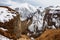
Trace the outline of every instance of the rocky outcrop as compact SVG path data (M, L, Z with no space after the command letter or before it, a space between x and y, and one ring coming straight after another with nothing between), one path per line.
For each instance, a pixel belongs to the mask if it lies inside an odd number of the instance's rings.
M21 21L21 33L27 33L28 25L29 27L32 23L32 17L30 18L28 20L28 17L25 21Z
M20 17L19 13L12 9L6 6L0 6L0 8L4 8L8 9L8 12L9 10L11 14L15 14L17 15L12 17L14 18L12 19L7 22L7 21L3 23L1 21L0 23L0 27L5 28L3 29L7 29L7 32L6 32L1 29L0 34L4 35L4 36L8 35L7 37L12 38L12 37L9 37L15 35L13 36L15 36L15 39L20 37L20 30L21 24ZM9 34L11 35L9 36L8 33ZM6 13L5 12L5 14L6 14ZM2 32L2 33L1 34L1 32ZM5 34L5 33L6 33L6 34Z

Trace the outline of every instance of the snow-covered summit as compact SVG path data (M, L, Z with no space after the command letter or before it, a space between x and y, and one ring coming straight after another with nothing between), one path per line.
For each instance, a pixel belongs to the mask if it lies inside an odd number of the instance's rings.
M32 12L33 14L36 10L37 9L33 6L28 4L25 5L27 6L23 6L23 4L20 8L21 14L23 19L24 18L31 17L32 16Z
M23 21L27 19L27 17L31 17L31 16L36 10L37 9L33 6L27 3L23 3L22 5L21 3L19 7L19 5L14 7L15 6L11 6L9 7L13 8L20 13L21 17L21 21Z

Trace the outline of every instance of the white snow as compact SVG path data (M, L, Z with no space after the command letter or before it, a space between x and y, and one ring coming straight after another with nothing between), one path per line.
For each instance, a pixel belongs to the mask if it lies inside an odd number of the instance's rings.
M34 24L31 24L28 29L32 32L34 32Z
M32 36L31 39L31 40L35 40Z
M54 14L58 12L54 10L50 10L49 14L50 13L54 13Z
M5 22L10 22L8 21L14 18L12 17L17 15L15 14L14 14L7 10L9 9L0 7L0 22L4 23Z
M60 25L60 21L58 17L56 20L56 26L59 27Z
M8 31L8 30L1 27L0 28L0 29L4 31Z
M21 22L22 21L24 21L28 18L24 18L20 17Z
M1 35L0 36L0 40L10 40L10 39Z
M56 10L60 10L60 7L53 6L55 7L49 7L49 9L51 9L49 13L56 13L60 12L60 11L56 11Z
M56 10L60 10L60 7L55 8L57 7L53 7L49 9Z
M60 12L60 11L50 10L49 14L50 13L54 13L55 14Z
M24 4L20 6L19 9L20 14L22 17L20 18L25 18L26 21L27 17L31 17L32 16L32 12L33 14L36 10L37 9L33 6L29 4ZM20 20L23 21L25 20Z
M56 15L54 15L54 17L59 17Z

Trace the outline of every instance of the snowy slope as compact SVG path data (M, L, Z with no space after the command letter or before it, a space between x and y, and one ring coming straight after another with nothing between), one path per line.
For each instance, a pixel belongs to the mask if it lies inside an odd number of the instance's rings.
M0 22L4 23L5 22L10 20L14 18L12 17L17 15L16 14L12 14L10 11L9 12L7 8L4 8L0 7Z
M24 21L22 19L25 18L26 20L27 17L31 17L32 16L32 12L33 14L36 10L37 9L33 6L28 4L25 4L21 6L19 10L22 11L20 13L22 18L21 20Z
M43 9L39 8L37 10L36 14L33 16L33 21L32 24L29 26L29 29L30 31L34 32L34 30L38 27L38 29L37 30L42 30L42 26L43 26L43 18L44 18L44 13L43 13ZM36 26L36 28L34 28L34 24ZM40 10L38 11L38 10ZM39 12L40 11L40 12Z

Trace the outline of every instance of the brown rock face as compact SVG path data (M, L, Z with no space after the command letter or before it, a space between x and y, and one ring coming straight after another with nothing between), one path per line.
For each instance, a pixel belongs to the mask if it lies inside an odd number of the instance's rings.
M5 8L7 8L9 12L10 10L11 13L15 12L16 16L12 17L14 18L8 21L10 22L6 22L4 23L0 22L0 27L1 27L8 30L7 32L6 32L2 30L0 30L0 34L1 34L10 38L14 38L12 37L13 35L15 39L16 38L19 38L20 36L20 30L21 24L20 17L19 13L12 9L6 6L0 6L0 7Z
M41 36L36 39L37 40L60 40L60 29L49 29L51 30L46 30Z
M26 32L28 28L28 26L32 24L32 16L31 18L24 21L21 21L21 33L26 33Z

